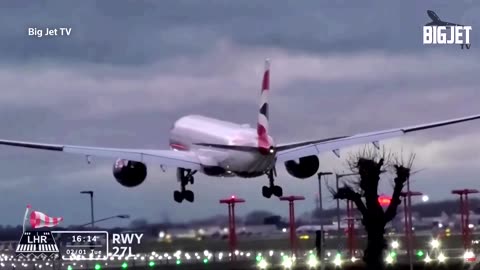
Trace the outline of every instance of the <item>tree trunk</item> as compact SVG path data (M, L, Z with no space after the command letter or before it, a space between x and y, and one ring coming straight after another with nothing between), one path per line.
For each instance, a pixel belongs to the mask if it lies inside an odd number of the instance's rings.
M410 168L414 159L409 160L409 164L406 168L402 165L395 165L396 174L394 190L391 203L385 212L378 200L378 186L384 162L383 156L378 162L373 159L366 159L360 157L352 167L357 169L360 176L359 188L364 192L356 191L347 184L342 188L337 188L334 198L339 199L345 199L355 202L357 208L361 213L363 218L362 222L367 233L367 247L365 250L363 259L368 269L375 270L385 270L384 252L387 248L387 244L384 236L386 224L394 218L398 207L401 203L400 197L402 189L410 174Z
M381 270L385 269L383 254L383 252L386 247L386 241L384 237L384 228L379 224L376 226L371 226L367 231L368 236L367 241L367 247L365 251L364 258L364 262L366 263L367 269ZM379 220L378 223L382 223Z

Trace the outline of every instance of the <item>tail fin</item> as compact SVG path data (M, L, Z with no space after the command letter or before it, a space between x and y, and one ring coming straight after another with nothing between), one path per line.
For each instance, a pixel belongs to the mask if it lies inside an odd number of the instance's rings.
M266 58L265 63L265 69L263 77L261 93L259 106L260 106L257 125L258 145L259 151L263 154L267 154L271 146L268 138L269 130L269 121L268 96L270 88L270 60Z

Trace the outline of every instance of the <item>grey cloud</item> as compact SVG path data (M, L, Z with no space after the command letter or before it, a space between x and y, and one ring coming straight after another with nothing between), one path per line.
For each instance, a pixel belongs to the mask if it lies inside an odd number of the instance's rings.
M154 111L171 112L181 108L213 102L234 102L257 103L263 59L267 55L273 59L272 70L272 104L278 99L300 101L305 97L318 95L318 103L312 103L314 110L318 104L334 106L332 102L327 103L323 100L337 101L344 106L357 106L353 101L376 102L387 99L393 102L400 95L404 101L418 105L422 101L437 102L439 97L453 95L460 91L464 95L473 91L479 66L475 59L458 53L443 54L433 51L422 54L385 54L379 51L345 55L337 54L328 56L293 53L277 49L250 49L226 42L221 42L205 56L189 58L185 57L175 58L165 63L135 69L122 67L88 66L82 65L75 67L60 65L28 65L25 70L19 67L0 69L0 77L4 87L0 102L10 108L27 106L52 109L58 104L68 105L69 111L63 116L75 120ZM367 107L360 104L360 109Z
M75 2L44 1L20 7L11 3L3 3L0 10L2 20L0 44L3 63L29 62L98 63L121 65L135 65L150 64L181 55L198 55L206 52L220 39L228 39L242 45L284 48L290 50L317 53L350 52L376 49L393 52L421 50L421 26L428 20L425 9L434 9L447 18L478 23L472 14L472 10L478 10L479 3L467 2L454 3L439 1L403 1L399 3L368 1L356 5L349 2L305 1L301 4L289 1L236 2L212 1L194 2L190 1L88 1ZM71 38L36 38L27 36L27 27L63 27L73 27Z

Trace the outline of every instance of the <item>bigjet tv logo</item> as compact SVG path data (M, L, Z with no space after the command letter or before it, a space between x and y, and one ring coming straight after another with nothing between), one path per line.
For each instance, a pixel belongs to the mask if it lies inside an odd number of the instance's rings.
M453 44L461 46L461 49L470 49L471 45L470 41L472 26L468 26L444 21L439 18L439 17L434 11L428 10L427 13L432 21L426 24L423 28L423 44L440 44L451 45Z

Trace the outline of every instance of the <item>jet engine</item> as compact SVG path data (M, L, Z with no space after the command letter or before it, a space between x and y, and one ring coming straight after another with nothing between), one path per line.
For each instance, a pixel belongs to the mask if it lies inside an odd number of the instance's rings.
M113 167L113 174L117 181L119 183L123 186L128 187L134 187L139 185L146 179L147 173L147 169L145 163L138 162L122 159L117 159Z
M285 166L288 173L293 176L297 178L304 179L308 178L316 174L319 168L319 160L317 156L316 155L312 155L312 156L303 157L298 160L299 161L294 160L290 160L285 162Z

